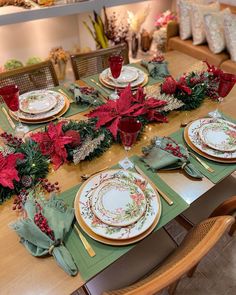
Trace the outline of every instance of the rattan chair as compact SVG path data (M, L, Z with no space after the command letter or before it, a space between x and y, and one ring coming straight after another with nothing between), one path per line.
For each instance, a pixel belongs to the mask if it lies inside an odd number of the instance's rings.
M117 45L110 48L97 50L92 52L87 53L83 53L72 55L70 56L71 60L72 67L74 74L76 80L95 74L100 73L109 66L108 63L108 59L112 54L116 54L119 53L123 56L124 60L124 64L128 64L129 62L128 52L128 48L126 44L124 42L123 44Z
M48 89L59 85L58 79L52 62L49 60L33 65L24 67L6 72L0 73L0 87L12 84L16 84L19 88L21 94L29 91L41 89Z
M121 294L130 295L150 295L160 291L168 287L169 294L174 294L178 283L181 277L186 273L190 276L192 276L196 268L197 264L217 242L225 232L230 225L234 222L234 218L231 216L221 216L208 219L202 222L191 230L177 249L159 266L157 270L156 270L145 278L128 287L119 290L107 291L102 294L105 295L123 295Z
M223 215L236 215L236 177L231 175L224 180L197 200L182 214L176 217L176 221L186 229L189 230L196 224L209 217L213 217ZM236 221L232 226L229 231L229 235L233 235L236 230Z

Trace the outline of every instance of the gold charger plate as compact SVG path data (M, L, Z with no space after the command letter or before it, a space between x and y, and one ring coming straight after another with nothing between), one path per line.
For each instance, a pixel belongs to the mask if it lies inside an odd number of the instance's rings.
M200 155L208 159L216 162L225 163L236 163L236 159L222 159L206 154L193 145L188 135L188 129L191 123L185 127L184 132L184 139L188 146L194 151Z
M49 122L54 120L60 117L65 114L68 110L70 106L70 102L66 96L65 99L65 105L63 109L58 113L55 115L44 119L34 120L33 121L24 119L20 119L20 122L28 124L37 124ZM10 111L9 112L10 116L15 120L17 121L17 116L16 118L15 114Z
M155 195L157 196L157 200L160 209L153 222L151 226L144 232L139 235L132 238L130 238L119 240L109 239L101 236L93 232L87 225L83 220L80 213L79 203L80 195L82 191L85 186L90 180L89 178L87 181L82 184L77 193L74 202L75 216L78 223L82 230L88 235L95 240L102 243L115 246L122 246L132 244L137 242L143 239L150 234L154 230L158 223L161 215L162 209L160 198L159 194ZM150 186L156 191L154 187L149 183ZM96 174L93 177L99 174L100 174L100 172ZM114 169L115 172L118 169Z
M134 90L138 88L138 87L142 87L146 85L148 82L148 76L145 72L144 74L144 81L138 85L134 87L132 87L132 90ZM116 88L108 84L99 76L99 80L101 84L107 88L111 89L115 89ZM125 87L118 87L118 89L123 89L128 86L123 86Z

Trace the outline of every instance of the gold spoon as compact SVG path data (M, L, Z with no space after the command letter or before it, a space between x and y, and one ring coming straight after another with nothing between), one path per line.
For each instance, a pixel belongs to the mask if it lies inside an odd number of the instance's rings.
M107 167L103 168L97 171L90 174L85 174L81 175L81 177L82 181L86 181L88 179L92 176L98 173L108 169L110 167Z

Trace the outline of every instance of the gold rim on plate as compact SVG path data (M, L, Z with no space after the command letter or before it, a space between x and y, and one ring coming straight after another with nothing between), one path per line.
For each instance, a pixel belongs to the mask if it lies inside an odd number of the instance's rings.
M148 76L145 72L144 74L144 81L138 85L131 87L133 90L139 88L137 87L142 87L146 85L148 82ZM99 80L102 85L110 89L116 89L114 88L116 87L112 86L104 81L100 75L99 76ZM129 85L125 85L127 86L119 87L117 88L119 89L123 89Z
M81 216L79 206L79 202L80 196L82 191L85 186L91 179L88 179L87 181L82 184L77 193L74 202L75 216L78 223L82 230L89 236L95 240L102 243L115 246L122 246L132 244L137 242L143 239L147 236L154 230L160 219L162 208L161 203L160 196L156 191L154 187L149 183L153 189L156 193L157 201L159 205L159 210L153 222L149 228L141 234L131 238L119 240L113 239L109 239L101 236L93 232L86 224L83 220ZM122 169L120 169L110 169L108 170L118 171ZM101 172L98 173L93 175L93 177L101 173Z
M34 121L24 119L20 119L20 122L28 124L37 124L49 122L59 118L60 117L65 114L68 110L70 106L70 101L65 96L65 105L61 111L53 116L44 119L32 120ZM17 121L17 117L16 116L13 112L9 111L9 115L15 120Z
M190 124L185 127L184 132L184 139L188 146L194 151L198 154L208 159L216 162L225 163L236 163L236 158L230 159L224 159L215 157L207 154L203 152L193 145L193 144L190 139L188 135L188 130L192 122Z

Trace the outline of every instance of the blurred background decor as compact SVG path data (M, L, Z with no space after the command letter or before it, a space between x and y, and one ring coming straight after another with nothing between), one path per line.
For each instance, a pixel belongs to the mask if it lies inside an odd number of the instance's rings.
M144 52L148 52L151 46L153 38L152 35L152 33L148 33L148 31L144 29L143 28L141 35L141 40L140 44L141 46L141 50Z
M149 6L145 6L147 7L143 10L138 11L135 15L132 11L128 11L128 23L130 27L131 37L131 49L132 57L135 58L137 57L138 50L139 46L139 42L138 35L140 31L142 25L146 19L149 13Z
M175 14L169 10L168 10L163 13L158 15L156 19L154 24L156 28L153 35L154 51L159 51L164 52L166 51L167 33L167 25L170 21L174 21L177 19Z
M65 80L66 72L66 67L69 57L69 55L67 51L65 51L61 46L59 47L52 48L49 54L49 57L53 63L59 80Z
M9 59L4 65L4 69L5 71L9 71L15 69L23 67L23 63L20 61L16 59Z
M90 14L89 16L90 22L92 26L92 29L91 26L85 21L83 21L83 23L92 37L96 43L97 50L98 49L106 48L109 46L108 39L105 32L105 27L100 15L98 15L94 10L93 13L93 18Z

